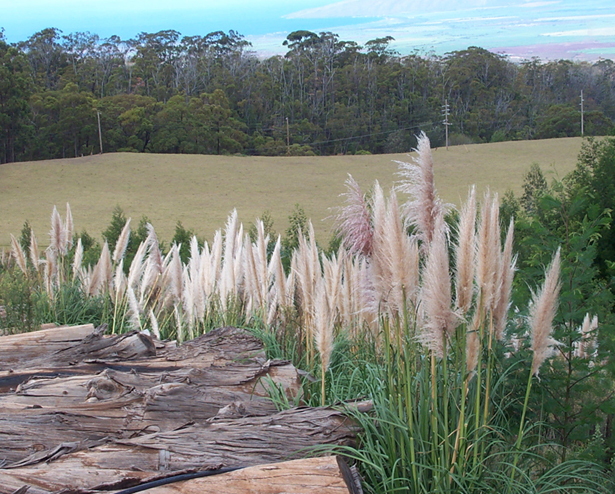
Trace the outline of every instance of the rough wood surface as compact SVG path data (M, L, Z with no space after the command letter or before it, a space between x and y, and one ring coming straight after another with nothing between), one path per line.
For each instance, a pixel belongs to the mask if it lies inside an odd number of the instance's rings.
M353 440L356 430L349 419L336 410L299 408L278 412L268 396L268 387L274 385L281 388L290 400L299 396L301 388L296 369L286 361L266 361L262 343L247 332L236 328L220 328L181 346L156 340L143 333L104 336L104 328L80 327L56 328L28 334L0 337L0 494L11 494L25 485L29 486L28 494L109 492L179 472L234 466L246 467L300 458L317 445L346 444Z
M323 492L330 494L347 494L360 492L359 488L352 479L346 479L336 458L331 456L313 458L256 466L210 477L189 480L158 487L148 490L149 494L280 494L286 493L301 494L311 494Z

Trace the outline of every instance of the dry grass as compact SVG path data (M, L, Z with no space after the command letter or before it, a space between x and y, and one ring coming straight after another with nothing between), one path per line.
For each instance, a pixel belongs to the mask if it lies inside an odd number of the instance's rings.
M132 219L134 227L142 215L147 215L164 241L172 237L177 220L210 240L215 230L223 226L230 211L237 207L240 221L249 224L266 209L270 210L275 221L274 228L282 234L287 225L287 217L297 202L313 220L318 240L324 243L328 240L332 221L321 221L332 214L331 208L344 203L338 195L345 191L344 184L349 172L365 190L378 178L385 191L391 186L397 166L394 161L411 161L407 154L360 156L305 157L240 157L189 155L166 155L118 153L87 157L1 165L0 173L0 246L10 246L10 233L18 235L25 220L29 220L42 245L48 245L49 216L55 204L61 211L69 201L73 212L76 232L85 228L96 237L109 224L113 208L119 204ZM445 201L458 204L466 197L469 184L476 184L479 195L486 186L502 194L509 188L519 192L523 177L532 162L538 162L546 173L553 169L561 177L574 168L581 145L580 137L539 141L525 141L451 147L448 152L444 148L434 149L435 177L439 194Z

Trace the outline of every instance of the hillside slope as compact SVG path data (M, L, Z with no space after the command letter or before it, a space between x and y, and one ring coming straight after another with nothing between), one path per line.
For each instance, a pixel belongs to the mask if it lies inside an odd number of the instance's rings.
M287 217L297 202L312 219L320 242L326 242L330 235L331 209L342 204L340 193L344 192L344 181L350 172L366 191L376 178L386 190L396 181L397 161L409 161L409 154L317 157L255 157L113 153L80 158L0 165L0 245L10 245L10 233L18 236L25 219L31 223L42 245L48 243L49 219L54 204L63 215L66 202L70 202L77 232L85 229L97 237L109 223L113 209L118 204L136 223L144 214L152 221L161 239L168 240L172 237L177 220L210 240L215 230L222 227L229 212L235 207L246 227L266 210L270 210L275 222L274 229L282 234L287 225ZM519 193L523 177L532 162L538 162L547 174L551 171L562 177L574 168L582 141L579 137L538 141L520 141L433 149L437 190L445 201L457 204L467 193L468 186L474 182L480 190L488 187L503 194L509 187Z

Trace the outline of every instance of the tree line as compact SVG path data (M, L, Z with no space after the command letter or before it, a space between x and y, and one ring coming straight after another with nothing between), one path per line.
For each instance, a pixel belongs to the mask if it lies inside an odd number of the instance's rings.
M78 156L100 152L99 123L103 150L166 153L281 155L404 152L414 146L417 132L424 129L434 146L444 146L443 107L448 103L451 144L572 136L581 135L581 94L583 90L584 130L586 135L612 134L615 115L615 65L612 60L589 62L525 60L520 64L476 46L440 55L417 52L402 56L391 48L392 37L377 38L360 45L329 32L294 31L283 41L288 53L260 59L240 33L216 31L203 36L183 36L175 30L139 34L135 39L103 38L89 32L64 34L58 29L48 27L22 42L8 44L0 31L0 163Z

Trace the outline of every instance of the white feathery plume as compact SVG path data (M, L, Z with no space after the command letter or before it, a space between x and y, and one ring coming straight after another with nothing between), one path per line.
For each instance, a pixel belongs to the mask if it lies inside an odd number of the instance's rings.
M130 226L131 218L128 218L116 243L112 259L114 264L124 257L125 252L128 245L129 240L130 236Z
M294 252L291 259L290 271L286 280L286 301L285 306L291 306L295 298L297 287L297 260Z
M150 222L146 226L148 232L148 236L146 240L146 243L148 247L149 254L148 258L152 260L153 265L160 275L163 271L163 263L162 254L160 250L159 242L153 226Z
M333 346L333 318L329 308L329 304L326 292L325 281L321 278L316 286L316 290L314 310L313 314L315 343L321 359L321 367L323 376L329 366Z
M82 267L79 274L79 278L81 282L81 286L86 295L90 295L89 289L91 285L91 281L93 273L93 270L91 266Z
M372 199L373 223L372 255L369 264L373 281L373 285L377 296L375 300L377 306L374 310L378 311L380 305L386 298L389 286L388 282L391 278L390 267L386 261L388 248L387 240L386 225L387 210L383 190L376 181L374 188Z
M106 290L110 290L112 285L113 279L113 269L111 259L110 251L107 243L105 240L102 250L100 258L98 262L100 264L101 284Z
M221 230L217 230L214 236L214 240L212 245L210 258L211 262L211 268L207 286L208 290L207 293L211 294L218 289L222 268L222 234Z
M84 250L81 238L78 238L74 256L72 269L73 275L73 280L76 280L82 278L82 266Z
M589 313L586 313L583 323L579 330L581 337L579 340L574 342L574 346L573 355L574 357L586 359L590 357L592 345L595 343L595 335L591 334L598 328L598 320L597 315L590 319Z
M414 225L417 229L417 235L423 242L423 249L427 248L433 237L435 230L436 217L445 213L445 209L437 194L434 183L433 164L429 138L422 132L417 138L418 142L416 150L417 156L413 158L413 163L397 162L399 166L398 174L402 177L398 186L398 190L409 195L409 199L403 206L404 217L409 225Z
M426 320L418 339L439 358L444 357L445 340L451 336L455 330L458 318L451 309L451 287L446 239L446 232L442 215L436 219L436 226L431 244L428 249L428 255L423 273L423 284L421 296L421 302Z
M57 260L56 251L50 247L45 250L46 261L45 264L45 274L44 278L45 282L45 288L48 295L53 300L54 292L54 280L57 268Z
M149 315L150 322L152 329L152 331L154 335L157 339L160 339L160 334L158 322L153 310L151 309L150 308Z
M11 240L12 250L12 254L16 262L21 271L26 275L28 274L27 267L27 262L26 257L21 245L14 236L13 234L10 234Z
M319 252L316 244L314 228L311 220L308 220L308 226L309 242L312 266L312 273L314 277L314 280L319 279L322 275ZM316 283L316 281L313 282Z
M268 270L268 274L271 279L273 279L273 284L270 292L274 295L271 305L277 305L285 307L290 306L290 301L286 297L287 288L286 283L286 278L283 267L281 257L281 236L278 236L269 264Z
M87 279L88 283L86 289L87 294L91 296L97 295L99 291L99 286L100 288L102 278L101 269L101 264L100 259L92 270Z
M461 211L459 223L458 238L456 249L456 305L464 316L469 310L472 304L474 288L473 287L475 260L476 238L475 230L476 216L476 199L475 188L473 185L469 190L468 198Z
M127 279L124 273L123 268L123 259L120 259L120 261L117 265L115 270L115 274L113 280L113 286L115 290L115 299L120 300L124 295L126 289L127 283Z
M140 282L139 289L140 299L139 297L140 305L144 303L146 298L149 298L157 284L161 275L158 270L157 262L148 257L145 263L142 276ZM135 277L135 284L140 280ZM130 285L134 288L135 288L135 285Z
M264 225L262 221L257 221L257 236L256 243L258 256L255 256L256 266L258 274L259 288L263 301L266 303L271 281L273 276L269 273L267 256L267 252L269 241L269 235L265 235L264 229Z
M480 223L477 244L476 267L476 280L480 293L481 305L485 313L488 310L492 309L494 300L498 292L497 288L500 252L499 243L499 229L494 230L495 225L494 218L497 218L497 211L493 212L493 208L498 209L497 194L492 198L488 190L482 203Z
M38 242L33 230L31 228L30 235L30 249L29 254L31 262L38 274L40 271L40 256Z
M51 217L50 244L50 248L54 250L62 255L66 255L66 247L67 243L65 235L65 230L61 219L56 207L54 206Z
M147 242L141 242L134 256L129 269L128 275L127 284L135 289L137 288L142 277L145 266L144 261L147 248Z
M225 230L224 243L224 253L222 262L219 289L220 299L223 310L226 310L226 306L229 295L234 293L236 287L235 268L235 255L237 250L236 246L238 225L237 216L237 211L233 210L228 218Z
M209 283L211 278L212 264L211 255L208 243L205 242L200 254L200 264L199 271L200 275L199 280L199 289L202 293L205 306L207 305L207 301L211 294L212 289Z
M128 313L130 325L136 330L142 330L141 326L140 315L141 311L134 292L133 288L129 285L126 290L128 302Z
M167 266L167 270L165 278L168 281L170 290L175 304L179 304L183 297L183 272L181 260L179 252L181 245L173 244L170 253L170 260Z
M244 246L243 241L244 234L243 233L243 225L239 223L239 228L237 234L235 244L236 248L233 260L233 276L234 276L232 288L233 295L241 297L243 294L243 282L244 274L243 251Z
M502 278L500 271L502 267L501 257L502 253L501 240L501 230L499 222L499 203L498 194L494 193L493 202L491 209L491 215L490 220L491 224L490 231L492 236L491 241L493 254L495 258L494 263L495 267L493 285L493 295L491 299L490 311L494 312L500 293Z
M66 204L66 214L64 226L65 233L64 233L67 245L67 248L71 248L73 245L74 226L72 214L70 206L68 202Z
M193 286L186 266L182 271L182 283L183 287L182 292L182 299L181 303L183 308L185 317L188 323L188 331L189 339L193 339L195 335L194 331L196 320L195 300Z
M385 231L387 242L386 257L385 261L388 266L387 273L389 277L387 303L392 316L403 312L406 301L414 301L418 290L419 277L418 266L418 251L415 240L407 235L401 221L397 198L392 190L387 209Z
M260 288L259 275L257 271L253 245L252 245L248 235L246 235L244 252L245 266L244 270L245 276L245 283L246 297L249 303L247 311L249 313L255 308L263 309L265 304Z
M192 274L196 274L200 268L200 257L201 257L199 249L198 240L195 234L190 241L190 253L189 266Z
M560 344L551 337L552 327L552 323L556 313L560 286L559 278L560 272L560 251L559 247L546 273L544 284L541 289L537 294L533 294L532 303L530 310L530 326L532 334L532 349L533 353L532 370L532 374L538 376L540 367L545 360L553 355L555 346Z
M189 264L187 268L190 286L191 294L194 306L194 320L203 321L205 317L206 307L205 294L202 287L202 275L201 270L203 266L203 256L199 249L198 240L196 236L193 236L191 240L190 247L191 254Z
M511 219L506 238L500 264L498 285L499 289L499 294L497 297L497 302L493 311L495 335L498 340L503 340L505 336L505 332L506 324L509 308L516 262L516 255L513 259L513 252L514 220Z
M341 284L342 266L343 258L335 255L332 255L330 259L326 257L324 253L322 253L323 277L326 300L329 312L329 317L331 325L335 322L336 312L338 312Z

